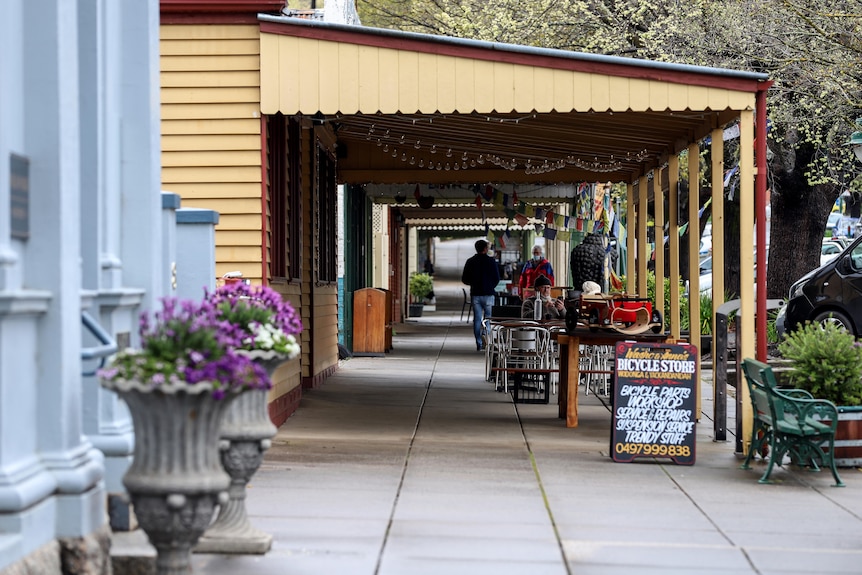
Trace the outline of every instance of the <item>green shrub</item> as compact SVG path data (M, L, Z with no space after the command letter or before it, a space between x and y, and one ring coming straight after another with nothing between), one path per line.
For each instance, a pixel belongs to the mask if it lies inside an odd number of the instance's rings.
M837 405L850 406L862 404L862 347L852 334L831 324L806 323L803 327L790 333L779 346L782 356L790 360L792 366L791 381L794 386L809 391L814 397L829 400Z
M779 310L775 309L767 312L767 343L775 343L779 342L780 338L778 332L776 324L776 320L778 315Z
M687 297L684 295L685 289L684 283L680 281L679 287L680 299L680 327L683 331L688 330L690 326L689 309ZM656 277L654 271L649 271L647 277L647 297L651 303L656 303ZM670 278L664 278L664 302L663 309L666 317L670 309ZM665 316L665 327L669 327L669 322Z
M414 301L418 303L422 302L433 290L433 281L430 275L426 273L415 273L410 276L408 286L408 290Z

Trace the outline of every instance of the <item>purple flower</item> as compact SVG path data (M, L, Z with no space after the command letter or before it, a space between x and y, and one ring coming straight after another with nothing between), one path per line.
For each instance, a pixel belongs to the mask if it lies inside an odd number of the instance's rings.
M142 312L139 323L141 350L125 350L116 355L110 367L99 370L98 375L104 381L137 381L151 388L168 387L173 389L180 385L193 385L209 381L214 397L224 397L228 392L245 388L269 389L271 384L266 372L246 357L235 352L247 337L246 329L224 317L216 303L208 298L201 302L164 298L162 302L162 309L152 314Z

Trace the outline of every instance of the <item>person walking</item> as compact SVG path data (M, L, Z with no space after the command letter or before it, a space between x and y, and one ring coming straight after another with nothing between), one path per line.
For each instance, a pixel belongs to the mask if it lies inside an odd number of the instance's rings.
M470 293L473 310L473 330L478 352L484 350L484 343L482 335L482 325L483 319L491 317L491 311L494 300L495 289L499 281L499 270L495 259L487 254L490 243L483 239L479 239L474 245L476 253L466 261L462 273L461 282L470 286Z
M555 320L564 319L566 314L566 310L563 301L558 298L552 298L550 294L551 288L550 280L542 274L534 281L535 295L524 300L521 309L521 317L529 319L551 319ZM535 317L537 301L541 301L541 307L539 317Z
M551 286L555 285L555 279L553 269L550 263L543 255L543 249L541 245L535 245L532 250L532 259L525 264L521 272L519 279L519 291L523 298L526 289L533 287L535 282L539 275L544 275L550 282Z

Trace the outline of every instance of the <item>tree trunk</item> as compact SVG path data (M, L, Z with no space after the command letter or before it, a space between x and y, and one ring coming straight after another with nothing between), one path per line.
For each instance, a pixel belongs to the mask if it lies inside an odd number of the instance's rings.
M833 184L809 185L805 174L812 159L813 151L810 145L799 145L787 138L779 146L772 143L773 149L779 149L779 153L775 154L770 166L773 177L773 189L771 195L771 232L768 262L767 296L771 298L786 298L793 283L807 273L820 266L820 250L827 217L840 192L840 186Z

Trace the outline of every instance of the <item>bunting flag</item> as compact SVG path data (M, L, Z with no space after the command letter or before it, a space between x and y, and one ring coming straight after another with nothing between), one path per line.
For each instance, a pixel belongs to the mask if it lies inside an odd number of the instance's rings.
M703 214L707 207L711 204L712 198L710 197L699 210L698 213L698 218L702 217Z
M414 198L417 200L419 200L421 196L419 184L416 184L414 191Z
M612 268L610 271L610 281L612 290L617 291L623 291L623 284L621 279Z
M581 183L576 190L573 215L556 214L552 209L531 206L519 200L516 187L513 186L511 196L489 184L480 191L480 186L475 186L476 194L476 206L481 211L489 241L499 240L499 244L505 248L511 236L508 230L498 233L490 230L484 206L487 201L507 216L507 226L516 224L522 227L532 224L536 234L544 238L570 242L574 240L582 241L586 233L608 233L613 225L615 232L619 233L620 222L614 213L609 194L603 189L599 191L597 187L605 185ZM709 204L708 200L700 211L701 215ZM420 190L417 184L414 194L417 198ZM595 217L597 209L601 209L599 218Z

